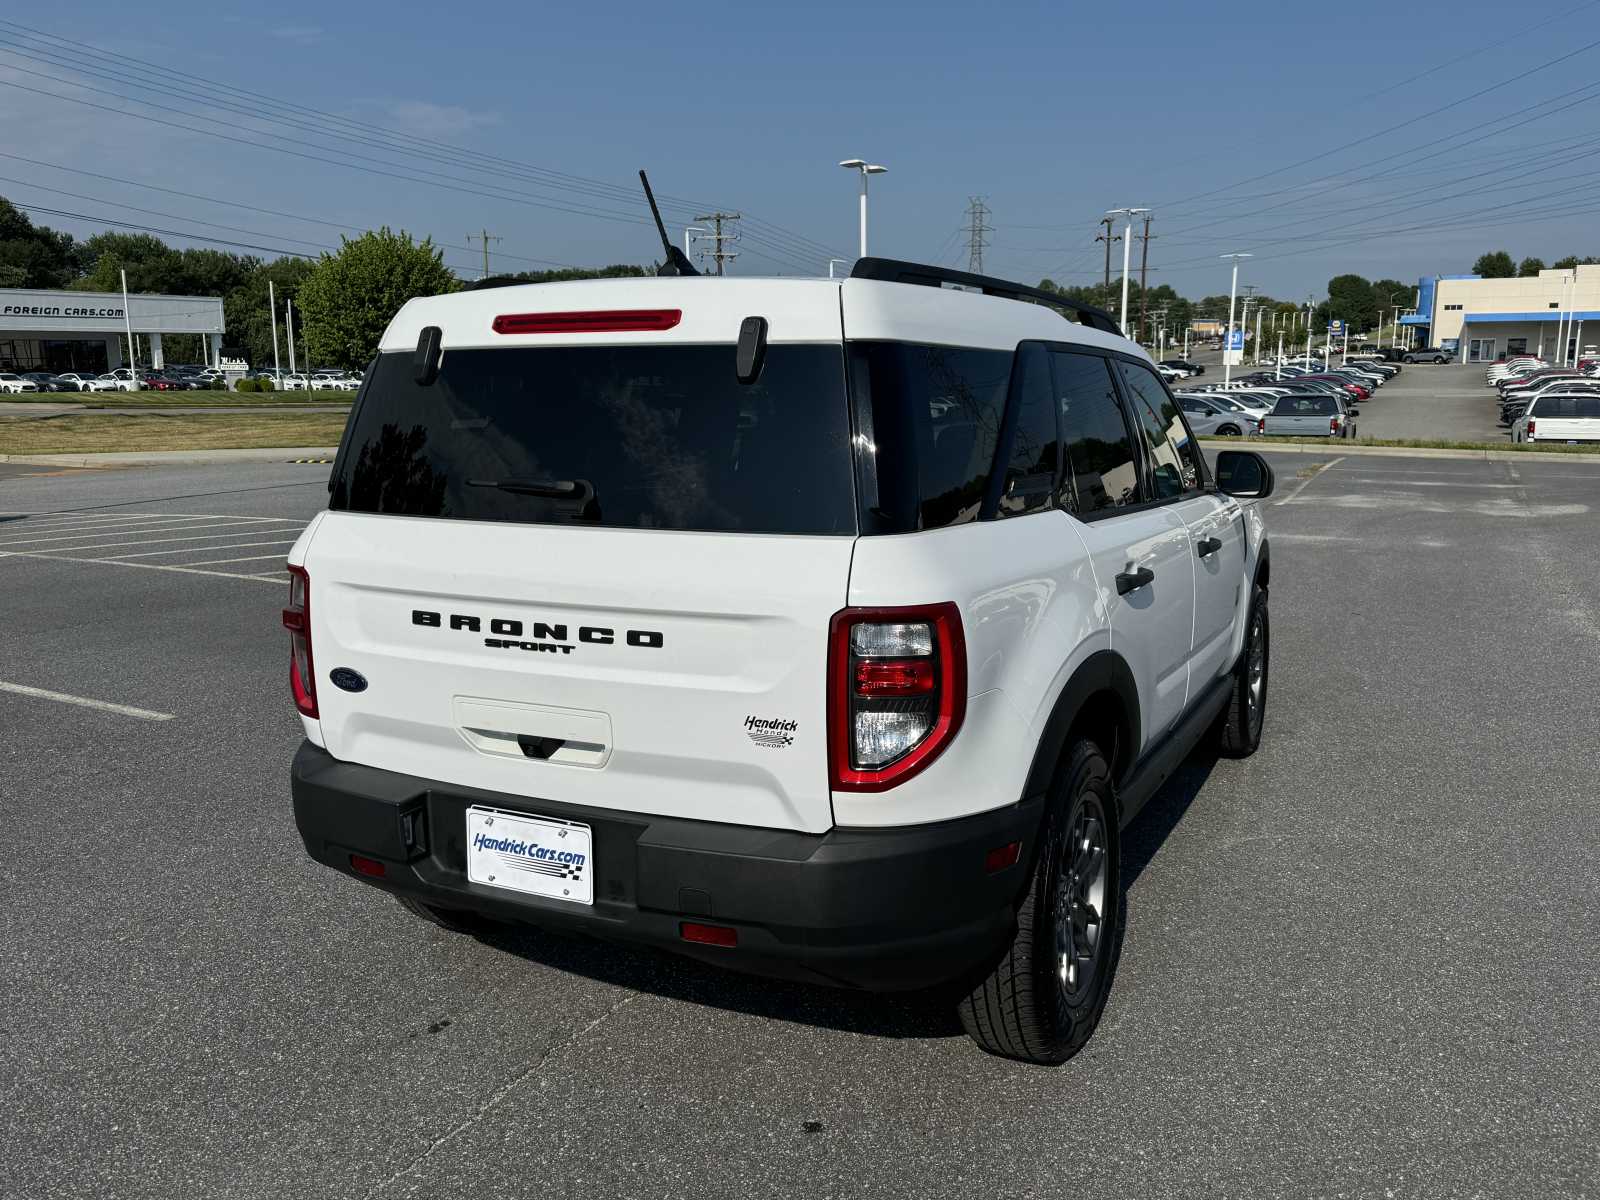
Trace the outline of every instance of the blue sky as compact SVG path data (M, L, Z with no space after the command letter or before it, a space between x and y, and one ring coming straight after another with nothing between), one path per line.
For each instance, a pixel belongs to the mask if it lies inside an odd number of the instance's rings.
M481 258L464 235L488 227L498 269L647 260L658 251L633 179L647 166L677 234L701 202L747 213L736 273L825 273L828 254L854 255L856 181L834 163L858 155L890 166L872 185L872 252L965 266L964 214L969 196L983 196L992 215L987 270L1028 281L1092 282L1101 267L1095 223L1108 206L1153 207L1152 277L1194 297L1227 289L1224 251L1255 251L1241 277L1280 297L1306 297L1339 271L1403 278L1467 270L1481 250L1505 247L1514 255L1600 254L1594 181L1600 178L1600 46L1600 3L1569 0L1512 9L1475 0L1404 8L1358 0L1332 8L1247 1L1222 8L1152 0L1140 6L997 4L476 4L160 2L150 6L82 0L69 13L37 7L0 18L0 194L24 204L308 253L350 229L385 224L434 237L464 274ZM400 144L378 146L336 138L363 129L233 96L231 109L200 78L404 135ZM36 219L83 235L103 222L34 213ZM309 158L225 140L216 134L295 150ZM85 48L114 49L123 59L111 64Z

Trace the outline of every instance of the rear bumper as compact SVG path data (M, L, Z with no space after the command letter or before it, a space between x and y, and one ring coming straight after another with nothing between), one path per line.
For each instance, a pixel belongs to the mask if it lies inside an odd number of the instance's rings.
M644 943L746 972L879 991L911 990L953 981L984 965L1010 941L1043 809L1042 796L977 816L922 826L872 830L840 829L818 835L610 811L470 789L339 761L320 748L304 742L292 763L292 793L296 821L307 850L315 860L383 889L410 895L440 907L605 938ZM547 900L469 881L465 872L465 812L475 804L582 822L592 827L595 875L592 907ZM686 920L732 926L739 936L734 949L683 942L679 925ZM983 865L988 851L1020 840L1019 863L990 874ZM386 868L382 879L355 873L351 854L377 860Z

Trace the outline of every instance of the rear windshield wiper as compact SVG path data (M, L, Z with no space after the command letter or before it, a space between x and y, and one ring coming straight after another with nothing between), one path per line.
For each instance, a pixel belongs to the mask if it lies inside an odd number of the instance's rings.
M586 480L547 480L514 478L502 480L470 479L466 481L468 486L493 488L519 494L561 499L579 499L594 495L593 484Z

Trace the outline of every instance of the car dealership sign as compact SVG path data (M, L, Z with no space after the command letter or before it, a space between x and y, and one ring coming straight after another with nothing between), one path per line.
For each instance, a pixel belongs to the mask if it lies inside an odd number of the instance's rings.
M0 336L48 335L54 333L87 334L124 334L129 323L136 334L223 334L224 316L221 298L140 294L129 295L125 308L123 295L57 290L27 289L0 289Z

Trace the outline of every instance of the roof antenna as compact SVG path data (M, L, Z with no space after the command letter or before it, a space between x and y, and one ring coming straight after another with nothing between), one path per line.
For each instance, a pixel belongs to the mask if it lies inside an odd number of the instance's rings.
M664 248L665 260L656 272L658 276L695 276L699 274L693 267L688 258L679 248L672 244L668 236L645 171L641 168L639 176Z

